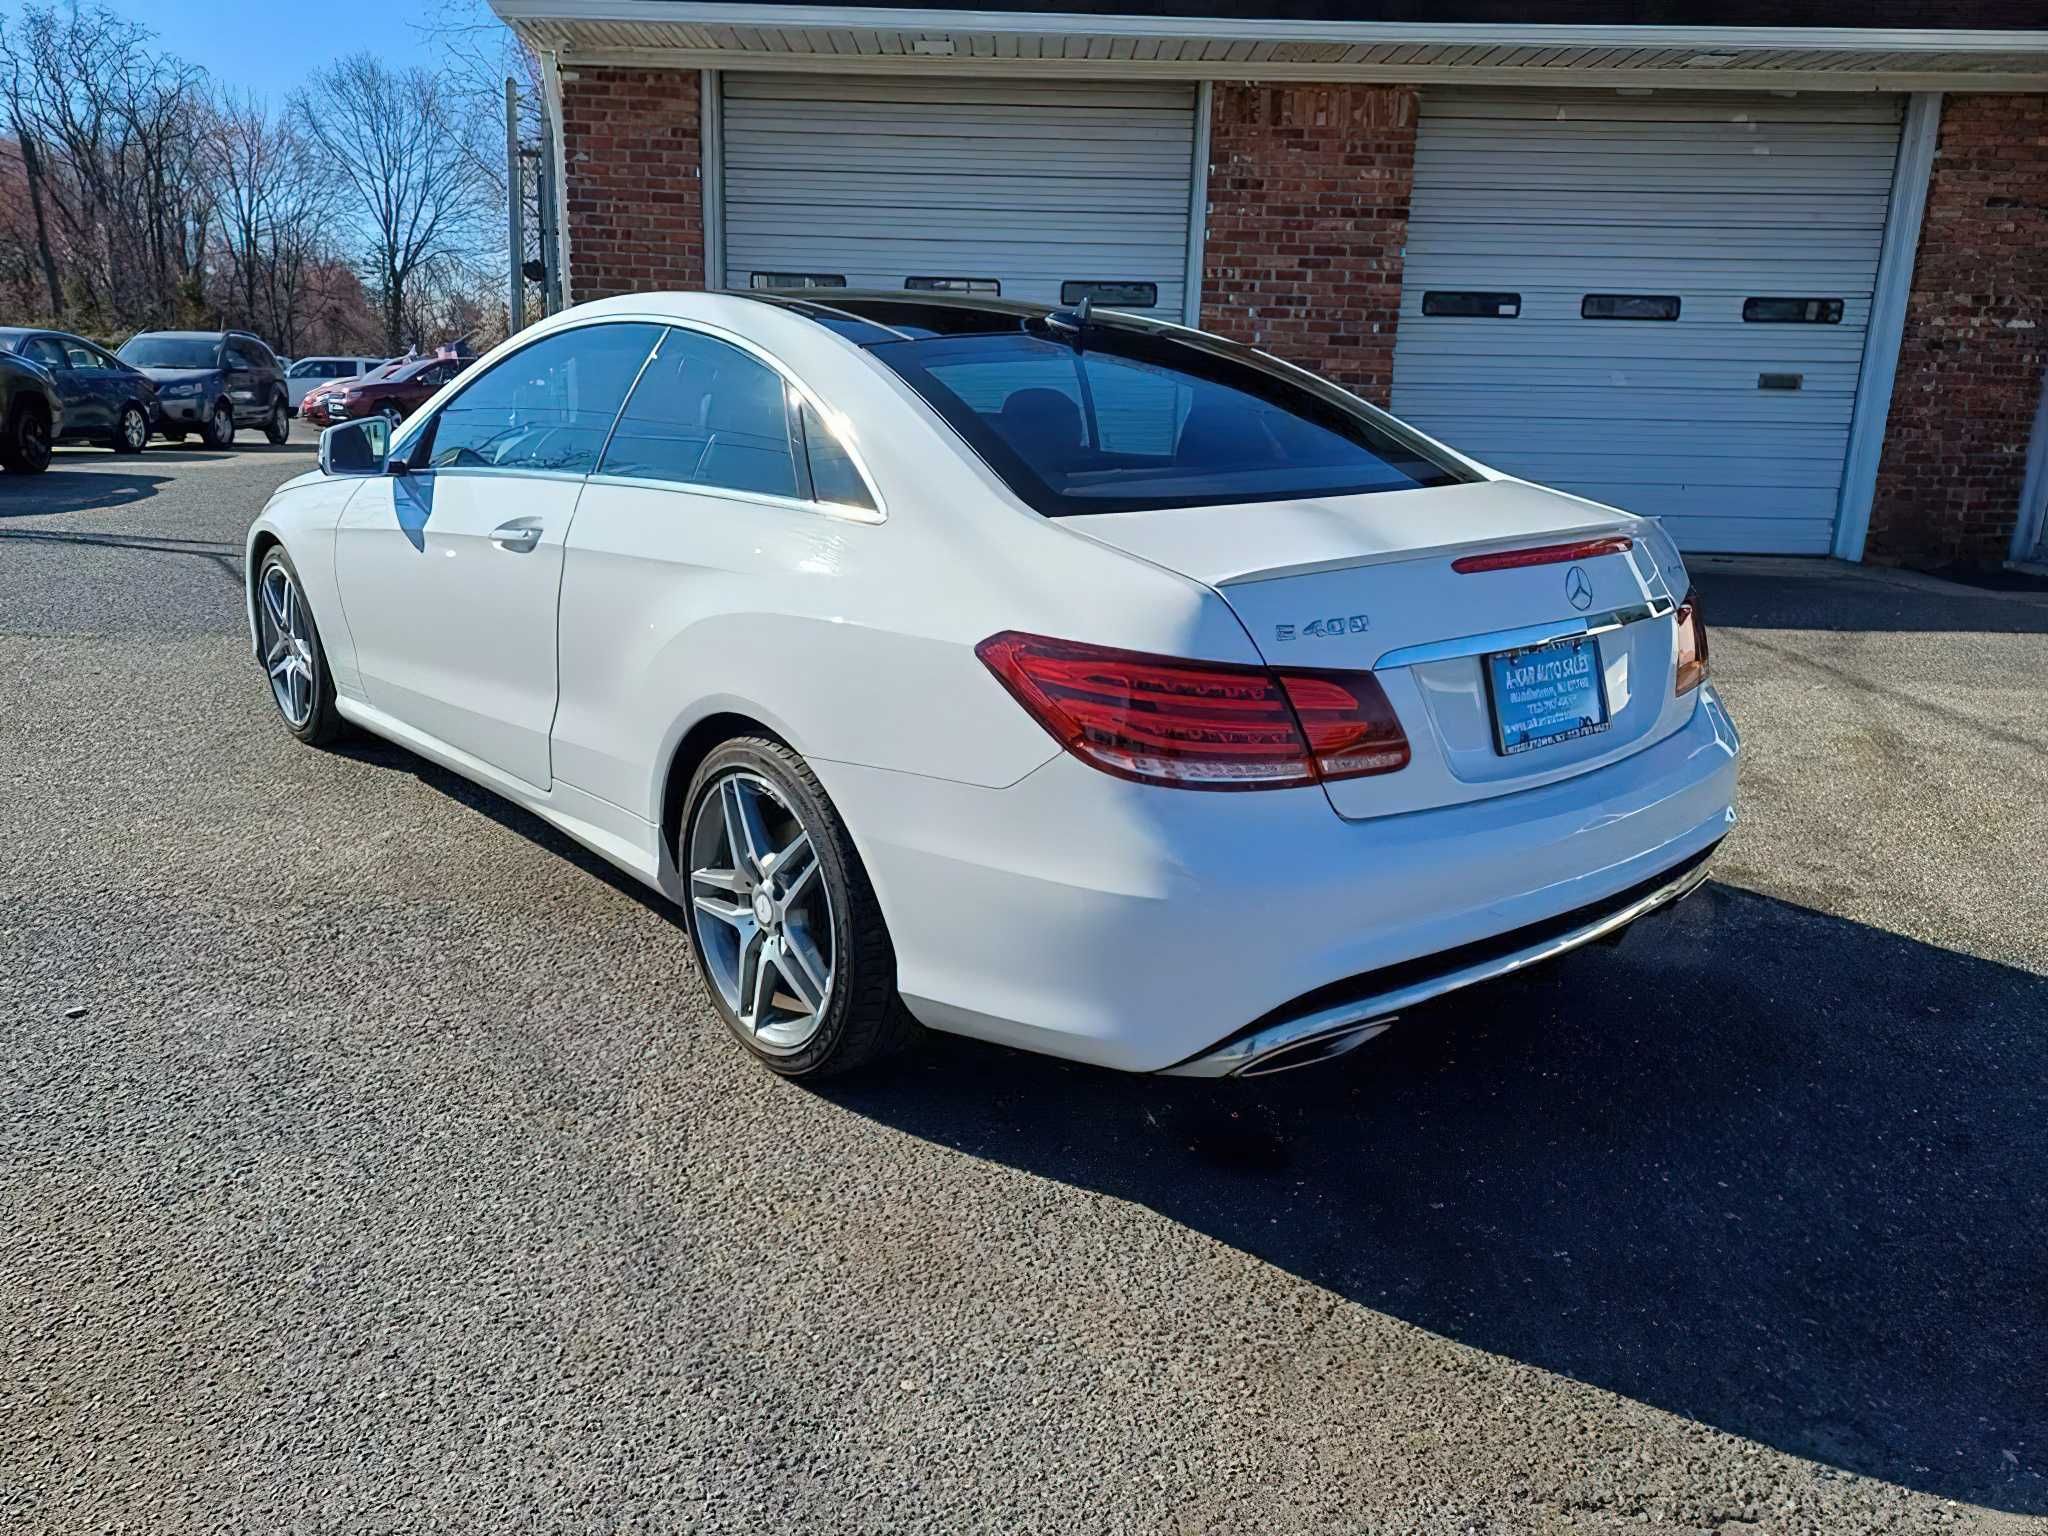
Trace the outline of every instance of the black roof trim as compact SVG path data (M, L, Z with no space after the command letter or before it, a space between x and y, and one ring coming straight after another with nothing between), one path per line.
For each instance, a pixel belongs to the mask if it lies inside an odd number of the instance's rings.
M1051 312L1052 306L1018 300L918 291L831 289L827 300L815 289L733 289L730 295L760 302L817 320L862 345L916 339L921 336L987 334L1012 331Z

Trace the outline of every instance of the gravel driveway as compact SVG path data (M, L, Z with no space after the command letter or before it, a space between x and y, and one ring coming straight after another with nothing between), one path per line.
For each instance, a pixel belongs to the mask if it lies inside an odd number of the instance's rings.
M1700 562L1716 668L1748 744L1743 825L1707 889L1664 922L1410 1021L1335 1068L1241 1085L1130 1078L936 1040L900 1076L808 1090L772 1080L721 1038L670 914L534 820L389 747L309 752L279 730L240 629L239 540L269 486L312 462L294 446L68 453L41 479L0 481L0 1339L0 1528L52 1532L746 1531L1123 1532L2040 1530L2048 1503L2048 601L1821 565Z

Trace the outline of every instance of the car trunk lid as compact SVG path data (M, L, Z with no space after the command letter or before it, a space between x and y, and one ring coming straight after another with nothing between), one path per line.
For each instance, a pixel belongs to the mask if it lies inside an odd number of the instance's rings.
M1213 587L1240 618L1266 662L1280 669L1372 670L1378 677L1409 736L1413 759L1399 772L1328 783L1333 808L1348 819L1392 814L1487 798L1585 772L1651 744L1682 722L1686 712L1673 697L1675 574L1661 567L1647 523L1587 502L1511 480L1373 495L1066 518L1068 529ZM1550 669L1578 669L1584 687L1596 673L1606 720L1566 737L1546 721L1534 746L1498 732L1515 723L1523 672L1492 671L1486 658L1511 653ZM1543 563L1510 563L1540 550ZM1511 698L1496 714L1495 688Z

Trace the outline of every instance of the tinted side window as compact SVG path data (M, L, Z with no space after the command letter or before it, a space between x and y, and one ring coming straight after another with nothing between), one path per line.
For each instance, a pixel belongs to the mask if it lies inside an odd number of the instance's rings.
M23 350L25 355L32 361L47 368L62 369L68 366L64 349L51 338L39 337L31 340Z
M256 362L241 346L231 343L224 348L224 365L231 369L250 369L257 366Z
M647 324L599 324L559 333L521 349L477 377L440 411L431 427L430 468L478 467L583 473L590 472L625 396L660 331ZM420 374L421 383L436 384L453 373L453 364L438 364Z
M779 374L741 349L694 332L671 328L634 389L604 458L602 472L792 497L798 494L783 383Z
M864 481L841 442L807 402L801 409L802 430L814 495L817 501L874 510L874 502Z

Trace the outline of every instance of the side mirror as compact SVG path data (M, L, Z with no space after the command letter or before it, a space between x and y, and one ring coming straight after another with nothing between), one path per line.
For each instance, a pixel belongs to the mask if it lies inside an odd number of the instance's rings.
M319 444L319 462L322 473L330 475L377 475L386 472L390 445L390 424L379 415L346 422L323 429Z

